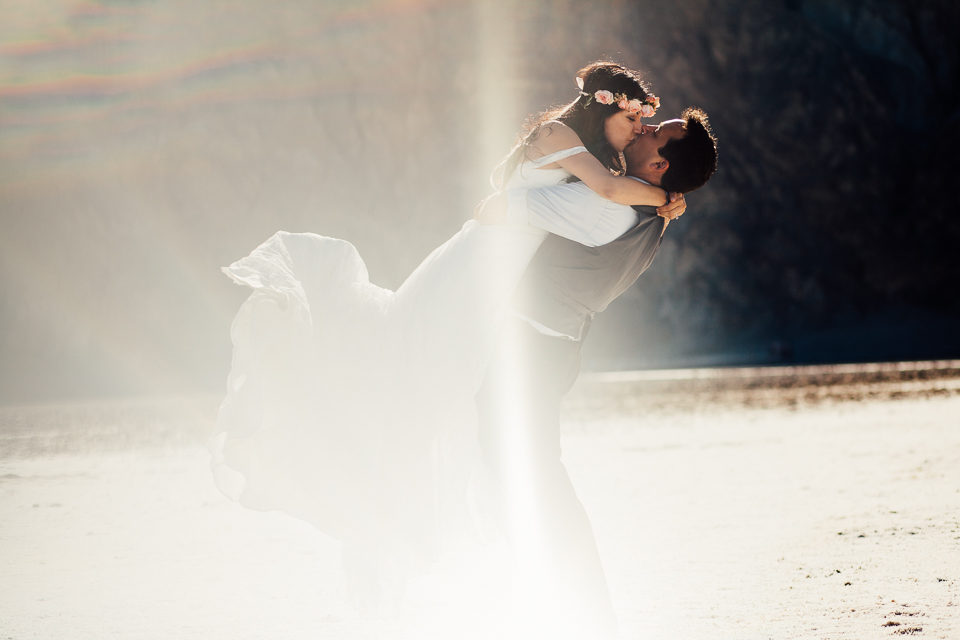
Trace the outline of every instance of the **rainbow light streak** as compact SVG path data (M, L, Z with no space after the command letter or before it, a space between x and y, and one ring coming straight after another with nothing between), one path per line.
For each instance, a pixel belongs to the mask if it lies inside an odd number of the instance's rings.
M289 65L332 57L338 47L337 37L359 27L389 30L389 21L397 17L461 6L464 2L381 2L358 7L344 2L332 10L325 4L326 15L318 16L317 23L285 35L283 44L269 39L209 51L195 52L195 57L158 68L156 56L137 65L136 50L142 46L156 47L159 37L136 32L123 24L78 34L65 27L46 25L47 39L34 37L13 42L0 42L0 139L4 143L0 158L15 163L34 150L44 157L59 156L44 149L77 146L69 129L82 125L87 130L100 120L107 131L133 111L154 111L156 117L200 106L270 101L313 100L366 91L347 78L285 77L282 85L263 83L259 71L277 65ZM148 23L171 22L171 32L183 16L154 7L132 10L86 2L74 5L63 20L78 16L123 17L138 16ZM367 92L384 96L377 77L365 79L370 86ZM57 134L65 138L63 145L49 144L51 127L60 127ZM184 55L179 48L160 58L160 63ZM25 72L15 63L29 61ZM122 57L116 54L118 46L128 51ZM387 78L394 70L386 69L381 72ZM77 72L78 64L87 68Z
M219 53L171 68L149 72L110 74L79 74L51 81L29 82L0 86L0 99L16 97L103 96L114 96L157 87L163 84L187 80L205 74L234 69L243 71L245 66L266 62L281 62L293 57L288 53L268 43L263 43L243 49Z
M5 216L24 215L10 206L27 207L48 192L72 193L136 179L135 172L158 135L187 112L208 113L210 107L276 102L312 102L362 96L391 99L383 81L399 74L395 59L384 60L359 79L326 60L336 60L353 41L370 36L389 38L395 21L418 14L469 9L476 4L467 0L277 3L276 10L309 8L311 19L292 21L287 29L271 31L256 20L257 6L211 6L204 3L155 3L133 7L91 1L39 0L5 9L0 32L0 205ZM162 387L169 355L138 333L137 327L118 328L117 318L103 318L104 311L63 286L63 274L41 255L23 249L10 234L0 232L1 267L6 280L18 283L18 295L32 299L39 318L55 318L50 325L89 339L104 351L113 377L141 379L145 388ZM149 211L135 223L147 230L144 251L182 284L183 296L206 306L201 312L219 318L217 280L209 275L207 262L199 258L196 239L189 237L174 211ZM91 211L90 223L110 225L115 212ZM512 126L500 136L507 141L513 136ZM496 32L496 26L488 21L487 33ZM499 66L486 75L496 80Z

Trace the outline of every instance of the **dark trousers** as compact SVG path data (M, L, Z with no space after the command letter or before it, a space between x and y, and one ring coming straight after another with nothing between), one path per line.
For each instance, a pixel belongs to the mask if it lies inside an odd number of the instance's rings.
M590 522L561 461L560 434L560 402L577 378L580 366L580 342L544 335L522 320L507 318L476 398L479 418L479 437L485 462L499 481L502 499L504 529L518 563L532 581L549 587L556 609L578 626L589 628L598 637L616 637L616 621Z

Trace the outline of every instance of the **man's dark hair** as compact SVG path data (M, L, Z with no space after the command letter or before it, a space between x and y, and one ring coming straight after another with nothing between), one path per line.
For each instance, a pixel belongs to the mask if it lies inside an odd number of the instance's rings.
M700 109L691 107L686 109L681 115L686 133L682 138L674 138L660 149L660 155L670 162L661 179L660 187L669 192L687 193L699 188L705 184L716 170L717 164L716 140L711 130L706 113Z

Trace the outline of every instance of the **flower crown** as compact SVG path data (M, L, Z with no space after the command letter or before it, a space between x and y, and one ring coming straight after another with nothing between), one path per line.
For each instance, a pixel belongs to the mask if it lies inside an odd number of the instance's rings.
M587 106L595 99L598 104L607 105L615 104L621 109L633 113L638 113L643 117L650 117L655 114L660 105L660 101L658 97L649 94L643 101L636 99L631 99L623 93L614 94L607 90L600 90L591 95L583 90L584 83L582 78L578 77L576 79L580 92L581 97L586 95L587 99L584 106Z

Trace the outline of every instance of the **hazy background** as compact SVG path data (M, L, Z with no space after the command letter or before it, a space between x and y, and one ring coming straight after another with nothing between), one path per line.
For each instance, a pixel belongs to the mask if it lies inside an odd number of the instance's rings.
M357 245L376 284L396 288L429 251L455 232L487 190L487 174L510 145L526 114L575 98L574 74L583 64L605 56L646 71L667 119L692 103L708 111L720 142L720 168L709 186L690 196L688 213L669 229L658 259L636 285L599 318L587 343L587 365L595 369L779 362L815 362L959 357L960 219L955 179L960 169L960 6L952 0L708 0L471 2L467 1L148 1L0 0L0 403L15 403L71 397L220 390L230 365L229 324L246 293L219 272L279 229L343 237Z

